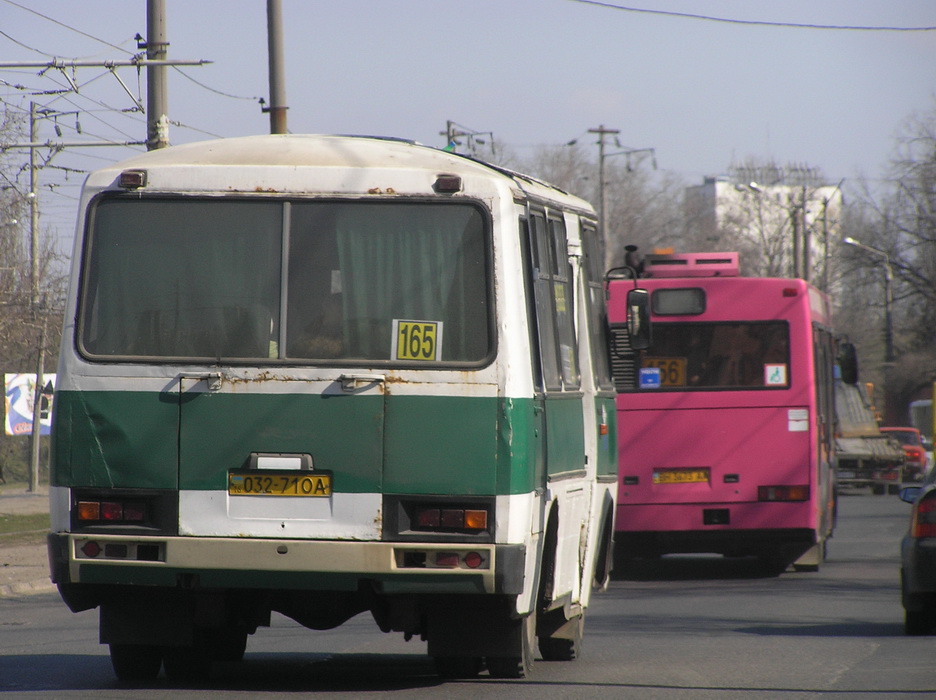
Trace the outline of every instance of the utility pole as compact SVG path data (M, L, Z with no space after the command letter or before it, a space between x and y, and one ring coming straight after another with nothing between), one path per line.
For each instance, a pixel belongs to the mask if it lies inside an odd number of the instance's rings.
M28 197L30 201L30 315L34 322L38 320L39 262L38 219L39 215L38 202L38 167L36 161L36 147L30 147L30 183ZM36 492L38 488L39 457L41 444L41 430L40 426L41 410L41 397L42 367L44 360L45 324L43 319L39 340L36 381L32 421L29 492ZM37 141L37 112L35 102L30 102L30 142Z
M807 218L807 188L803 184L802 189L801 206L800 210L802 239L802 257L803 279L807 282L811 282L811 267L812 263L811 254L811 246L810 233Z
M595 133L599 135L598 145L599 147L599 224L601 231L601 235L607 237L608 233L606 229L605 198L605 180L604 171L605 149L605 135L617 135L621 131L617 129L608 129L601 125L599 127L587 129L589 133Z
M791 220L792 240L791 265L791 278L800 278L800 225L801 219L799 215L799 207L796 203L794 195L790 193L789 198L789 215Z
M33 320L39 324L39 338L37 352L37 363L33 402L32 429L30 439L31 454L29 492L38 492L39 480L39 467L41 448L41 414L44 383L44 368L46 325L45 303L40 308L34 304L32 311Z
M30 203L30 306L34 310L38 300L39 278L39 267L38 252L39 248L38 233L39 229L38 184L38 166L36 160L36 148L31 146L29 150L29 191L27 195ZM30 142L34 144L37 140L37 112L35 102L30 102Z
M268 39L270 106L264 110L270 113L270 134L287 134L287 129L285 83L281 0L267 0Z
M147 66L147 150L155 150L169 146L168 94L166 73L167 67L163 64L158 63ZM166 60L168 44L166 40L166 21L164 0L147 0L147 35L146 44L147 60L160 62Z

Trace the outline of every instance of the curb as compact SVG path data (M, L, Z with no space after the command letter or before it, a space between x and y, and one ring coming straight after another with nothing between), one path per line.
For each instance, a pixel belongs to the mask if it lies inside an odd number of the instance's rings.
M43 580L30 582L21 582L10 584L0 585L0 599L7 598L21 597L30 595L53 592L57 590L57 586L47 579Z

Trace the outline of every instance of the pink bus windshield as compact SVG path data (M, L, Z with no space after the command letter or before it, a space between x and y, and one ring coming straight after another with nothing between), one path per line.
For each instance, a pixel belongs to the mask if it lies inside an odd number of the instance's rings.
M639 352L637 366L639 370L637 388L641 391L782 388L789 387L789 327L785 321L769 322L704 322L700 323L656 322L653 328L652 345L647 349Z

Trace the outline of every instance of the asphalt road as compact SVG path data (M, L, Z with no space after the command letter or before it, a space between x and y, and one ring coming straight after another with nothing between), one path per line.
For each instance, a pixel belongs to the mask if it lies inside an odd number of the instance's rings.
M445 682L435 676L422 641L405 642L400 635L380 633L367 613L336 630L313 633L280 616L252 637L243 663L217 665L211 678L198 686L175 688L163 677L145 687L124 687L113 677L106 648L98 644L96 612L70 613L54 593L0 598L0 692L5 697L43 697L160 698L169 696L294 698L299 693L317 698L525 698L624 698L640 700L805 699L936 698L936 637L905 637L899 598L898 546L910 509L893 496L843 495L839 523L826 562L817 573L787 573L777 577L762 577L750 561L703 557L666 557L656 563L644 563L613 582L608 591L595 597L588 614L584 656L574 663L536 662L532 679L518 682L498 681L484 674L471 681Z

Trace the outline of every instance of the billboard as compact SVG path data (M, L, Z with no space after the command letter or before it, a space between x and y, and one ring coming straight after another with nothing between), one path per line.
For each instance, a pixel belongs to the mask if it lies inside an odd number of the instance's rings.
M5 435L31 435L35 395L36 373L4 374L5 394ZM56 374L42 374L43 384L40 402L40 435L49 435L51 431L51 418Z

